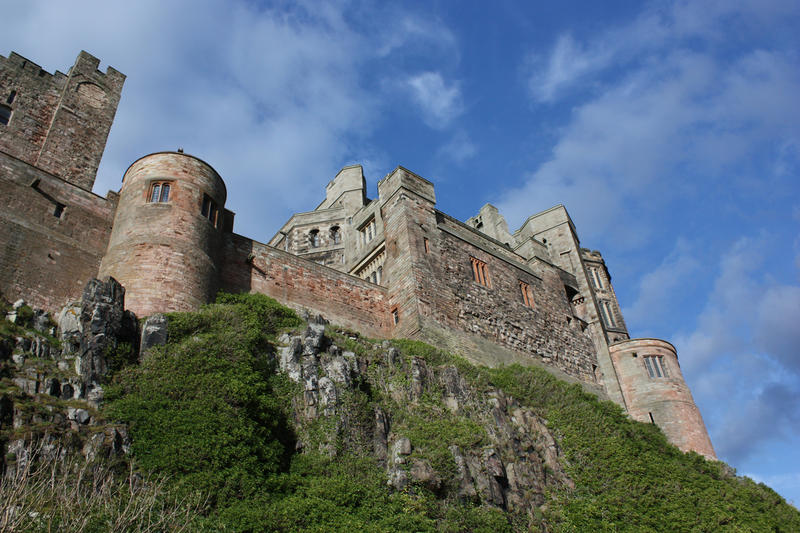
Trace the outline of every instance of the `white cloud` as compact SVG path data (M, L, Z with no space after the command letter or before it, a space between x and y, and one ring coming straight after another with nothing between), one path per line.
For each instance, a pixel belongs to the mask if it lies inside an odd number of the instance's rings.
M265 241L286 216L286 209L303 210L316 204L325 184L368 134L378 105L376 97L364 88L358 68L374 53L364 37L344 22L340 5L306 7L286 4L279 9L264 8L245 2L196 4L190 1L165 3L146 0L124 4L95 1L76 5L46 2L30 2L18 10L15 24L7 26L1 41L51 69L67 70L82 47L129 76L96 184L96 190L118 189L123 170L135 159L150 152L181 147L211 163L229 184L228 207L237 211L237 231Z
M457 131L450 140L438 150L438 155L446 158L458 164L462 164L476 155L478 151L476 146L470 138L468 134L463 131Z
M451 121L461 114L463 109L461 90L457 82L447 84L439 72L423 72L409 78L406 83L412 97L423 113L423 119L431 128L440 129L447 127Z
M679 198L685 204L701 200L701 190L716 180L727 182L731 189L726 194L744 198L751 194L764 196L777 180L790 181L787 165L794 161L791 148L800 136L800 108L794 103L800 91L800 70L797 57L792 50L754 48L721 54L712 46L704 47L703 35L694 33L684 41L679 24L651 14L640 18L632 25L615 31L624 36L652 33L656 36L641 46L626 47L624 39L607 44L579 45L570 38L559 38L536 98L552 97L583 77L597 87L587 99L573 107L567 125L560 131L549 158L524 176L521 186L501 194L498 203L512 226L521 222L534 209L544 209L567 200L586 239L612 231L620 232L617 241L637 248L649 236L650 226L641 224ZM745 175L751 157L765 153L772 154L771 172ZM723 26L725 20L715 19L703 24ZM616 67L601 74L604 65Z
M705 307L699 316L692 331L678 335L674 338L686 379L697 385L694 389L695 398L706 416L712 414L710 427L714 444L720 456L727 461L742 461L768 443L800 438L800 360L797 352L800 342L797 326L800 321L800 286L779 284L762 275L769 248L764 244L767 235L763 233L755 238L741 238L719 259L719 271Z

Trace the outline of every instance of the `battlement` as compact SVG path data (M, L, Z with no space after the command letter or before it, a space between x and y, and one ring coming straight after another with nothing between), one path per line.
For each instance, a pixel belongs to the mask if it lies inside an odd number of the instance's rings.
M4 69L10 71L16 71L18 75L22 75L41 78L46 81L52 81L61 86L67 78L67 75L59 71L52 74L43 69L40 65L12 51L8 57L0 56L0 69Z

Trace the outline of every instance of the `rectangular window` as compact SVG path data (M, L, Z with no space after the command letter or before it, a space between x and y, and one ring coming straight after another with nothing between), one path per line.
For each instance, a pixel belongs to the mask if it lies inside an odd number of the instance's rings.
M0 104L0 124L5 125L9 124L12 112L12 108L6 105Z
M526 283L520 280L519 283L522 300L523 304L528 307L533 307L533 302L532 293L529 285Z
M488 272L487 264L480 260L473 257L470 257L471 264L473 273L473 279L478 283L491 289L491 284Z
M589 267L589 277L593 287L601 290L605 288L602 277L597 267Z
M170 199L171 186L169 182L156 182L151 184L150 193L147 200L151 203L168 203Z
M650 378L664 378L669 377L664 364L661 356L645 356L644 359L645 366L648 372Z
M399 323L399 312L397 307L395 307L391 310L392 320L393 324L396 325Z
M430 249L429 246L429 242L428 238L423 238L424 248L424 250L426 254L429 253Z
M605 300L600 300L599 303L601 313L604 321L607 327L616 327L616 323L614 317L613 311L611 307L609 302Z
M374 217L359 229L360 235L360 241L362 246L365 245L373 239L377 234L377 230L375 221Z
M201 216L209 220L216 228L218 223L219 213L218 209L215 203L208 195L204 194L202 203L201 208Z
M53 214L56 218L61 218L63 214L65 206L64 204L56 203Z

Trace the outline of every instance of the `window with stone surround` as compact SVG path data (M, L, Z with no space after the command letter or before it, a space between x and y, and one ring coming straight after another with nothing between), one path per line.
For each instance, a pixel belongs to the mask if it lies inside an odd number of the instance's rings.
M486 287L491 288L491 284L486 263L474 257L470 257L474 281Z
M429 239L424 237L423 240L424 246L424 250L426 254L430 252Z
M335 246L341 243L341 231L339 227L340 226L333 226L330 230L331 240Z
M201 215L208 220L216 227L218 222L219 212L216 203L205 193L201 209Z
M662 356L655 355L643 356L644 363L650 378L665 378L669 377L665 364L664 364Z
M393 324L396 325L399 323L399 312L397 306L393 307L391 311L392 321Z
M148 202L153 203L168 203L170 199L171 187L171 182L154 182L150 184L150 191L148 197Z
M596 289L603 290L605 288L602 277L597 267L589 267L589 277L593 287Z
M319 231L318 229L314 229L309 232L309 243L312 248L316 248L320 246L320 238Z
M374 217L373 217L359 229L360 237L360 244L363 246L370 242L377 233L376 225Z
M607 327L613 328L617 326L612 308L610 304L607 300L599 300L599 305L601 314L604 321Z
M523 281L519 280L519 285L522 299L522 303L527 307L533 308L533 301L532 292L529 285Z

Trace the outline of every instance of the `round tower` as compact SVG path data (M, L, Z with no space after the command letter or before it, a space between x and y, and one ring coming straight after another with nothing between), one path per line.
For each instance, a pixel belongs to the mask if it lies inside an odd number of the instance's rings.
M625 340L611 345L609 351L618 376L626 406L630 415L636 420L653 423L659 426L670 441L683 451L694 451L711 459L717 459L699 410L683 377L678 361L676 350L673 345L660 339L645 338Z
M125 173L108 247L100 267L100 276L114 276L126 289L126 307L140 316L163 312L192 310L212 300L217 290L219 257L221 244L226 187L222 179L212 167L198 158L179 152L159 152L142 157L133 163Z

